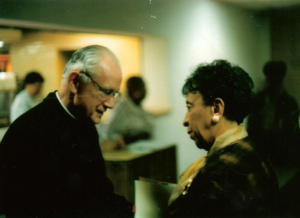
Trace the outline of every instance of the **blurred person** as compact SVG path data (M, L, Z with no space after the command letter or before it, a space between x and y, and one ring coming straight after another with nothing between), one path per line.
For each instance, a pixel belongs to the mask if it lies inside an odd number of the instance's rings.
M107 138L103 141L101 146L106 149L123 148L127 144L143 139L147 139L151 138L152 133L153 129L153 124L150 115L145 112L141 104L146 95L146 89L144 81L141 77L132 77L127 80L126 86L127 90L127 94L116 106L112 111L111 117L108 121L107 126Z
M207 156L202 157L183 172L179 182L171 195L165 217L269 217L278 191L278 185L276 177L268 158L257 151L249 138L245 127L241 124L249 112L251 100L253 96L253 81L243 69L224 60L217 60L209 64L200 64L187 79L182 89L182 93L186 96L187 111L182 124L187 128L187 132L198 148L208 151Z
M10 121L11 123L17 118L21 115L41 102L42 99L41 99L37 97L40 93L44 80L40 73L34 72L29 72L25 77L23 84L23 90L19 93L16 96L11 106L10 117Z
M248 119L248 132L253 139L269 157L275 167L300 166L299 153L300 155L299 140L300 135L299 128L299 108L295 99L284 89L283 84L287 69L286 64L282 61L269 61L264 66L263 71L266 78L265 84L263 88L255 97L253 103L253 110Z
M124 141L122 137L119 137L113 140L108 138L108 136L106 126L104 123L100 123L95 125L98 133L99 139L99 144L101 148L102 151L120 150L126 146ZM117 103L116 101L115 103Z
M43 102L21 116L10 126L3 139L0 146L0 199L3 206L3 213L8 217L133 217L132 204L128 202L122 197L114 193L112 184L106 176L105 163L98 142L98 135L94 124L99 123L103 114L106 110L114 107L114 99L117 97L122 78L121 70L117 58L108 48L97 45L85 47L74 52L64 69L62 81L59 90L51 93L45 98Z

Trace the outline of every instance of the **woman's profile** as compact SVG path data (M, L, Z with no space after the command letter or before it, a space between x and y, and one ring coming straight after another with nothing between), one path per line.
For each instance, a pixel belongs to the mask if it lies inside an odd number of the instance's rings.
M200 64L187 79L182 89L182 93L186 98L187 111L182 124L187 128L187 133L199 148L207 150L207 156L202 157L182 173L179 183L171 195L165 217L266 217L271 216L278 190L277 179L270 162L267 157L259 153L252 143L244 126L241 124L250 111L250 103L253 96L253 81L243 69L224 60L217 60L209 64Z

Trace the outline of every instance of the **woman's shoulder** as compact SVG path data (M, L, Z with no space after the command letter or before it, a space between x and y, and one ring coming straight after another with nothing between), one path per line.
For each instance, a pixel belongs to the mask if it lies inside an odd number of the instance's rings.
M247 154L253 154L257 151L256 150L252 142L249 138L250 137L246 137L246 138L236 141L231 144L224 147L218 150L214 151L214 152L210 159L220 159L225 161L232 162L236 161L236 159L240 159L241 158Z
M254 144L249 137L245 138L223 148L217 151L213 156L208 159L207 164L208 168L224 170L228 169L229 170L235 170L235 171L247 174L252 171L258 171L262 170L261 165L271 166L268 159L265 155L264 155L258 150L256 148Z

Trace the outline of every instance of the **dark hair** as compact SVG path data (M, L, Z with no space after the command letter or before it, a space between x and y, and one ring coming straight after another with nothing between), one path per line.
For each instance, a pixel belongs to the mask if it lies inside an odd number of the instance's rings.
M27 84L32 84L38 82L44 83L42 82L44 82L44 78L37 72L32 71L34 72L29 72L25 77L23 82L22 89L24 89Z
M27 84L32 84L38 82L39 82L43 83L44 81L43 77L38 73L36 72L32 72L28 73L25 77L24 82L25 86Z
M283 79L286 73L287 69L285 62L281 61L269 61L264 65L263 70L265 76L271 78L279 78Z
M134 88L142 88L146 85L145 84L142 78L141 77L133 76L134 77L130 77L127 81L126 84L127 90Z
M254 85L252 80L248 74L241 68L232 64L225 60L216 60L209 64L202 64L198 65L195 71L187 78L182 90L183 95L186 95L191 92L198 92L202 95L203 99L205 105L212 105L214 100L217 98L221 98L225 104L224 116L229 120L235 121L239 123L242 123L245 117L249 114L250 110L250 106L252 99L254 95L253 91Z

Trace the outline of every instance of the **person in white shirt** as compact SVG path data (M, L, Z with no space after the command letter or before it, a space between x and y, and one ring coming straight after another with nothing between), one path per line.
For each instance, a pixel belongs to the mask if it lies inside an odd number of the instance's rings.
M11 106L10 113L10 121L11 123L21 115L41 102L42 99L41 99L37 97L41 91L44 80L40 73L34 72L30 72L25 76L24 83L24 89L18 94L16 96Z
M127 88L127 94L116 106L112 111L112 113L108 120L106 128L106 132L107 134L106 139L100 142L101 148L105 150L110 150L123 148L125 145L139 140L152 138L151 137L153 130L153 123L150 116L143 108L141 104L146 95L146 90L144 80L140 77L132 77L128 79L126 84Z

